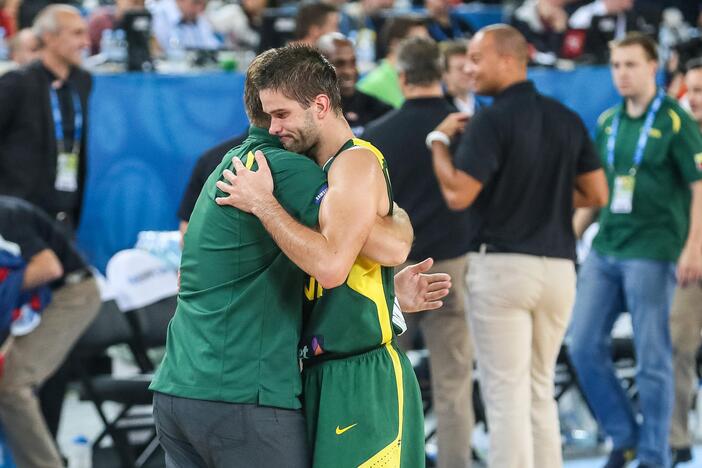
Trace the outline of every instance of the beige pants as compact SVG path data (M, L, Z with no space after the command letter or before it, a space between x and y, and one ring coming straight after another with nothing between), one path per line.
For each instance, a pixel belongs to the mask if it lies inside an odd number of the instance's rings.
M100 306L100 296L94 279L90 278L73 285L67 285L53 292L52 303L43 311L41 324L29 334L15 339L7 357L4 374L0 381L0 419L18 468L61 468L63 464L53 439L43 418L35 390L60 367L73 345L96 315Z
M405 315L409 329L400 339L400 343L404 350L408 348L407 338L413 335L418 326L421 330L430 356L431 380L434 410L437 418L438 468L465 468L471 466L471 438L474 422L472 403L472 381L473 353L465 310L465 292L462 279L466 274L467 256L435 262L430 273L448 273L452 278L452 288L449 295L443 299L444 305L437 310Z
M699 381L696 369L696 353L702 343L702 287L696 284L683 288L678 287L674 296L670 317L671 337L673 348L673 357L675 392L675 398L669 438L670 446L674 448L691 447L692 439L688 426L688 416Z
M469 255L470 266L467 279L471 329L473 333L483 398L486 406L490 437L489 466L493 468L553 468L562 466L562 459L557 408L554 398L554 378L556 359L563 340L574 302L575 286L575 274L573 261L516 254L478 254Z

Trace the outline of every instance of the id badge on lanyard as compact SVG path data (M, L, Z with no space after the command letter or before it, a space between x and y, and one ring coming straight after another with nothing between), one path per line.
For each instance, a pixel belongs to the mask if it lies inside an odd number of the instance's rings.
M57 146L57 161L55 183L55 190L65 192L76 192L78 188L79 153L82 136L83 120L80 100L76 92L72 90L74 118L74 131L73 146L70 150L66 148L62 116L60 109L58 97L56 90L53 86L50 89L50 94Z
M607 143L607 161L610 168L615 174L612 194L610 206L610 212L617 214L628 214L632 212L637 170L641 163L649 135L656 115L662 103L665 94L660 90L650 107L640 131L634 156L633 165L626 175L617 175L614 168L614 151L621 115L621 111L617 115L612 123L611 130Z
M610 211L613 213L622 214L631 213L633 206L633 197L635 185L635 175L619 175L615 177L612 198L610 206Z

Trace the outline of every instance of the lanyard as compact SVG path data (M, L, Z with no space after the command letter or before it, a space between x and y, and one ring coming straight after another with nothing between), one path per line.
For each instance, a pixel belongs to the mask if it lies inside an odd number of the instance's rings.
M65 143L65 139L62 118L57 92L53 87L50 87L50 97L57 145L60 153L66 152ZM73 153L77 155L79 151L83 128L83 120L82 109L78 93L72 90L74 118L74 126Z
M640 130L633 161L632 167L629 171L630 175L634 176L643 158L644 152L653 122L665 96L664 92L660 90L655 98L648 111L644 122ZM614 173L614 150L622 112L625 110L623 106L621 111L617 113L612 123L611 130L607 143L607 163Z

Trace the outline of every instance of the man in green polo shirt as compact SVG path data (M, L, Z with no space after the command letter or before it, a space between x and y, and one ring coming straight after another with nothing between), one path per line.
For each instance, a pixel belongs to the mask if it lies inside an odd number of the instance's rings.
M636 457L639 467L669 467L668 431L673 401L672 353L669 326L669 312L676 281L682 285L697 281L702 273L702 138L694 121L678 104L656 87L657 56L655 43L645 35L631 34L611 46L612 76L624 102L605 112L599 119L596 143L609 180L610 202L599 214L600 229L593 243L592 250L579 273L575 306L570 331L569 351L587 400L606 434L612 438L613 447L606 468L622 467ZM610 352L610 333L616 318L625 310L631 314L637 363L638 407L643 418L639 420L627 396L615 375Z

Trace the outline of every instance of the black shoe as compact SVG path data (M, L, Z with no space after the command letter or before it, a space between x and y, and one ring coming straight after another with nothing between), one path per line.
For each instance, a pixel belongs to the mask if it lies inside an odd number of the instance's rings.
M682 463L687 462L692 460L692 452L690 447L682 447L678 448L674 448L671 450L672 454L671 457L672 463L672 467L675 467L678 463Z
M636 456L635 449L613 449L610 454L606 464L605 463L604 468L622 468L626 467L628 463L634 460Z

